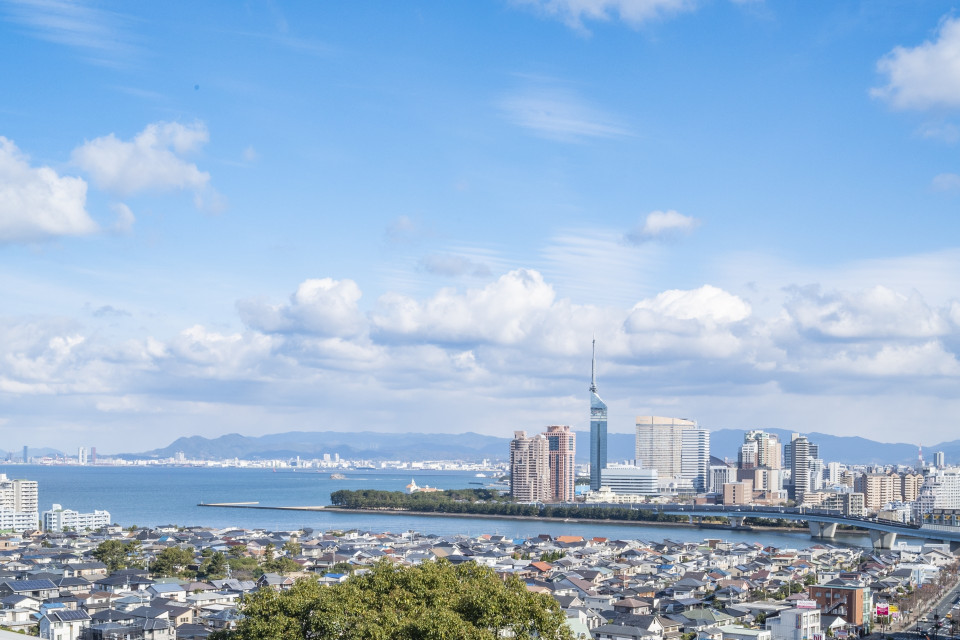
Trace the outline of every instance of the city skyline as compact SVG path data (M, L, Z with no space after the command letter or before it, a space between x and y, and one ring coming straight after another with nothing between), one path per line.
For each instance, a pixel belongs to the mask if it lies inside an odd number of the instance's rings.
M589 430L582 389L592 334L601 344L609 433L631 433L636 416L692 416L708 430L772 428L925 443L949 441L960 379L960 162L960 20L950 2L892 5L846 0L815 5L794 1L494 0L462 6L426 2L334 7L256 2L155 5L0 0L0 63L6 83L0 104L0 437L12 447L98 448L105 453L162 448L178 437L318 430L497 434L558 423Z

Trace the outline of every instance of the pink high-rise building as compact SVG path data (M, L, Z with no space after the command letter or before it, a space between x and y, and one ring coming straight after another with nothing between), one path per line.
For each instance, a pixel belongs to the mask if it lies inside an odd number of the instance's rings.
M575 435L569 426L549 426L544 434L548 443L551 502L572 502L574 498L575 468L575 452L576 446Z

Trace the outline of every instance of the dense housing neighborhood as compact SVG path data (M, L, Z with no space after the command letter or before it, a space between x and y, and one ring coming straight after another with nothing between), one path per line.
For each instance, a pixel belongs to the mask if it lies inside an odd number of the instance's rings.
M515 575L532 591L548 594L560 604L574 637L583 639L704 640L811 640L857 636L886 625L906 623L955 576L956 560L947 545L931 544L876 551L818 544L806 549L789 549L711 539L700 542L653 542L545 534L515 541L499 535L447 536L339 531L278 531L184 527L128 528L109 526L91 533L31 531L0 537L0 628L36 634L49 640L106 640L112 638L163 640L203 638L217 630L234 628L243 615L244 596L260 589L287 590L301 578L336 585L380 562L414 565L425 562L477 563L491 568L505 579Z

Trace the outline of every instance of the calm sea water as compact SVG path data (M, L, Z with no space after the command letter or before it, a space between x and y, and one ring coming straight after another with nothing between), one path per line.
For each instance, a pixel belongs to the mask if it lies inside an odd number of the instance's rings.
M475 478L473 473L439 472L346 471L346 480L332 480L329 473L303 470L235 469L160 467L95 467L0 465L0 474L39 481L40 511L50 509L52 503L83 512L106 508L115 522L125 526L170 525L283 529L310 527L315 530L358 529L380 532L418 531L427 534L500 534L516 539L542 534L596 536L625 539L699 541L709 537L783 547L808 547L814 542L807 533L751 532L593 523L369 514L280 511L198 507L199 502L257 502L265 506L301 506L328 505L330 493L339 489L403 490L410 481L445 489L477 487L488 480ZM838 536L837 543L869 546L868 535Z

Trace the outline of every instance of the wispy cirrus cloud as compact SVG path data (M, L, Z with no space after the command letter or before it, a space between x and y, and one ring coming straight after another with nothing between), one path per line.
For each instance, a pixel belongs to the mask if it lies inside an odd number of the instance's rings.
M43 40L78 49L92 62L113 66L129 64L130 56L138 50L130 31L131 19L120 13L96 8L80 0L9 0L4 4L3 13L9 21L19 24L31 35Z
M573 92L559 87L530 87L501 99L497 105L504 117L510 122L544 138L566 142L578 142L593 138L608 139L627 137L633 135L629 127L617 117L590 103Z
M515 0L516 4L531 8L542 15L560 20L569 27L586 32L585 21L595 21L606 22L614 20L620 20L634 27L639 26L646 22L693 10L698 2L694 0Z

